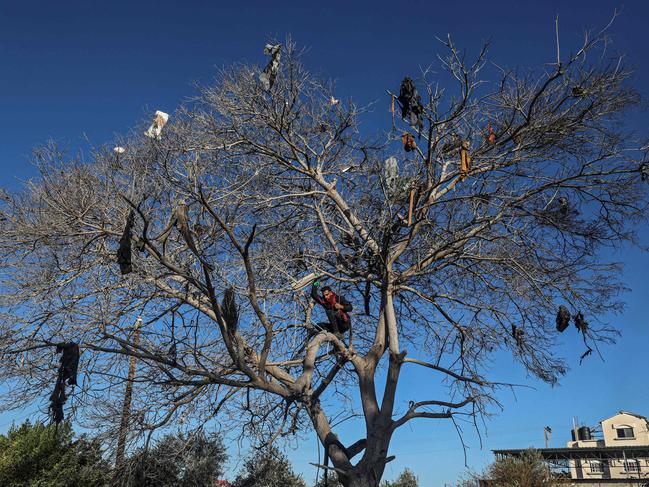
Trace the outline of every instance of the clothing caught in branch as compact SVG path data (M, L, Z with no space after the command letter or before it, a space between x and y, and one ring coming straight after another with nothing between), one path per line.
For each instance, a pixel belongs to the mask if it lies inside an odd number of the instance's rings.
M148 129L144 133L144 135L150 138L154 139L159 140L162 132L163 127L165 126L170 116L166 113L161 111L156 111L152 123Z
M582 313L578 312L574 317L574 323L576 328L582 333L586 333L589 327L588 323L586 322Z
M466 140L462 142L460 150L460 181L464 181L471 168L471 157L469 152L470 146L470 142Z
M569 325L571 317L569 312L567 308L563 305L561 305L557 314L556 319L556 328L561 334Z
M642 181L645 182L649 181L649 164L645 163L642 163L639 167L640 176Z
M396 157L390 157L384 161L383 175L388 195L391 196L395 194L400 190L399 185L399 180L398 163Z
M77 385L77 376L80 353L78 345L72 341L65 343L61 343L56 346L56 352L62 354L56 380L55 387L50 397L50 411L54 422L58 424L63 421L64 417L63 406L67 399L65 392L66 381L68 385Z
M417 128L420 133L423 126L423 118L424 109L421 101L421 97L418 93L413 81L410 77L405 77L402 81L400 87L400 93L398 98L402 108L402 118L408 122L413 127Z
M275 80L279 71L281 55L281 44L274 45L270 44L267 44L264 49L264 54L271 56L271 59L260 75L259 78L265 90L270 92L275 82Z
M133 209L131 209L126 220L125 228L119 242L119 247L117 253L117 260L120 267L121 274L124 275L129 274L132 270L132 230L134 223L134 216L135 214Z
M223 300L221 305L224 318L230 334L233 334L237 329L239 319L237 306L236 305L234 288L230 286L224 291L224 295Z
M496 141L496 135L492 126L491 122L489 122L487 127L488 133L488 141L492 144L494 144Z
M212 270L212 266L202 257L194 240L192 232L189 225L189 207L184 200L179 200L176 207L173 210L168 224L159 237L156 237L156 240L162 240L163 250L166 248L166 241L170 234L174 226L176 227L186 243L190 251L194 254L201 264L205 266L207 269Z
M410 152L414 150L416 150L417 146L414 137L409 133L404 133L401 138L403 145L404 149L406 152Z

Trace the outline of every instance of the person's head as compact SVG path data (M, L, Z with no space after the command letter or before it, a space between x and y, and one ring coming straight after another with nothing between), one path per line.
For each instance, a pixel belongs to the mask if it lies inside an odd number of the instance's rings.
M322 294L325 299L329 299L329 298L333 293L332 289L328 286L324 286L322 289Z

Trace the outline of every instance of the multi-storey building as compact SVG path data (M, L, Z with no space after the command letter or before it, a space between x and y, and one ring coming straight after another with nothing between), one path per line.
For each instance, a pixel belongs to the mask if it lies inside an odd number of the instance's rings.
M601 427L594 429L586 427L575 428L572 432L572 440L568 442L566 448L545 448L539 450L560 483L577 487L590 486L649 487L649 421L646 417L622 411L618 414L600 422ZM497 458L520 455L525 450L493 450Z

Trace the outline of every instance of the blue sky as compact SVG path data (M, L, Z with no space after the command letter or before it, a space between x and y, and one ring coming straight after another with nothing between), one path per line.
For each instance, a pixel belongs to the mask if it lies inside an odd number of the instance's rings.
M240 61L264 63L263 44L271 38L284 39L287 34L308 50L304 59L311 70L336 80L338 97L353 97L359 104L377 102L376 108L362 119L365 131L389 129L385 89L396 90L403 75L418 75L420 68L435 62L437 37L451 33L459 45L475 53L485 39L491 39L491 59L503 66L540 66L554 60L554 18L559 14L563 52L576 48L582 30L605 25L616 7L622 12L613 26L611 52L626 52L626 62L636 68L634 83L646 99L649 94L649 63L646 33L649 27L649 1L571 1L521 2L492 0L453 2L416 1L404 2L219 2L197 1L113 2L71 1L61 2L0 0L0 186L14 188L35 173L27 161L32 147L52 137L72 150L88 150L90 144L101 145L147 117L157 108L171 113L182 100L194 94L193 82L209 83L219 67ZM594 357L579 365L580 348L571 350L569 340L561 351L569 358L572 369L559 388L528 382L537 388L501 394L504 410L488 421L481 451L474 432L466 431L469 465L478 469L491 459L490 448L542 446L544 425L553 427L552 446L565 445L573 416L590 425L622 409L649 415L649 389L645 381L649 363L648 289L649 255L629 247L601 258L625 261L624 281L633 289L626 297L628 307L622 316L608 317L624 332L617 346L605 349L605 363ZM396 437L391 447L398 458L387 467L386 477L395 477L406 465L417 473L423 486L440 486L454 481L464 469L463 449L451 424L421 421L405 428ZM312 479L315 441L311 439L290 455L298 471ZM498 357L493 366L498 377L526 380L507 357ZM406 395L423 372L406 373L399 391ZM630 117L631 124L647 130L647 110L639 110ZM0 429L5 429L12 417L0 417ZM649 232L643 231L645 244L649 244Z

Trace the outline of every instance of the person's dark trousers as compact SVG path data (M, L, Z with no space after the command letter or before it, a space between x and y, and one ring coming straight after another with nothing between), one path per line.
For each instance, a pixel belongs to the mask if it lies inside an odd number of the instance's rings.
M314 326L318 329L326 331L332 333L337 333L339 332L336 326L335 326L329 322L319 322Z

